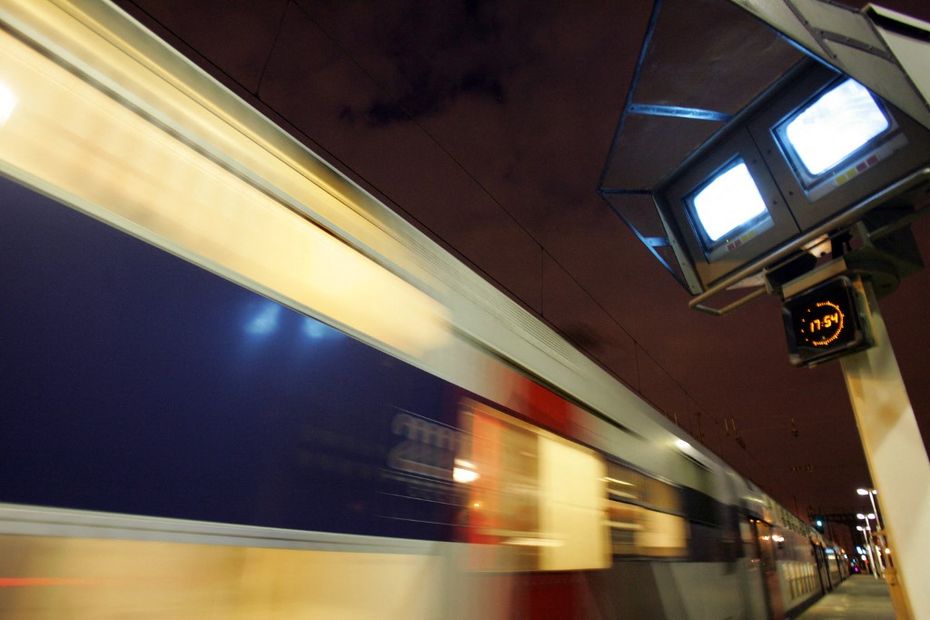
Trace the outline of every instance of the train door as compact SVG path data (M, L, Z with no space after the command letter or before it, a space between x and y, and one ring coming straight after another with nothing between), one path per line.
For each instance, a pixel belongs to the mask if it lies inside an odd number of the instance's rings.
M832 585L829 578L829 572L827 566L827 560L823 548L819 545L812 543L812 547L815 559L819 579L821 586L821 591L824 595L832 589Z
M784 620L785 616L781 595L776 562L775 547L772 537L771 526L761 521L753 520L752 525L758 552L760 564L760 570L770 618L774 620Z

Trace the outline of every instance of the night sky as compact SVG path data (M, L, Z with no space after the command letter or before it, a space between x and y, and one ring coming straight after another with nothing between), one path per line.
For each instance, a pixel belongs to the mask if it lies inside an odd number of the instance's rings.
M788 365L778 300L768 297L726 317L711 317L688 310L688 295L642 246L596 192L627 93L652 8L649 1L550 3L404 0L383 3L297 0L119 0L118 4L256 108L374 194L546 322L661 411L800 516L813 512L855 512L864 506L854 490L870 481L838 363L804 371ZM881 304L925 440L930 436L930 387L924 366L930 347L930 275L923 270ZM930 6L922 0L885 0L882 4L930 21ZM713 87L664 67L673 85L686 92ZM930 220L914 226L924 257L930 256ZM666 37L670 59L675 58L676 42L693 43L687 31ZM718 9L721 0L700 0L683 5L696 12Z

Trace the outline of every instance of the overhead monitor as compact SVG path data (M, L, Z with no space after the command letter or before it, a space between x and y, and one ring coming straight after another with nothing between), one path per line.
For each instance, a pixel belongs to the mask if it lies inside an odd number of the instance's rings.
M816 178L838 166L891 128L891 120L882 107L864 86L848 78L837 84L831 85L826 92L820 94L811 102L782 123L777 130L782 144L787 148L791 158L807 176Z
M800 228L804 231L853 206L930 161L930 132L856 81L816 62L800 69L747 120L747 125Z
M690 270L692 293L706 290L743 267L793 243L814 227L832 220L930 162L930 132L854 80L818 63L804 62L786 75L778 84L733 119L655 189L656 202L671 236L677 240L683 270Z
M684 168L669 184L656 193L658 208L668 210L666 220L675 228L703 286L720 278L751 259L756 247L777 245L797 234L798 230L770 172L765 165L746 128L739 128L720 139L701 159Z
M689 204L706 253L712 253L715 248L748 229L770 224L771 220L763 198L743 158L736 158L707 180L705 184L694 192L688 199Z
M885 107L864 86L849 78L839 78L803 106L773 128L773 132L798 181L809 199L816 200L892 154L907 143L906 137L900 132L898 124Z

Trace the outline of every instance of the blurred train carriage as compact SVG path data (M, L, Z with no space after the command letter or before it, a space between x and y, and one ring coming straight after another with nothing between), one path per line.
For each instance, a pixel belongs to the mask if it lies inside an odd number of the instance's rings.
M22 618L72 617L571 618L592 617L745 618L778 617L809 602L846 576L842 554L523 310L111 5L13 0L0 7L0 79L2 83L0 275L4 282L0 456L0 616Z

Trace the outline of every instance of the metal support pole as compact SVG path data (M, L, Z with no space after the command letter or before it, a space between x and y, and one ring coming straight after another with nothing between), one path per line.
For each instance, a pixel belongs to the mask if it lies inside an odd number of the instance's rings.
M874 486L882 490L879 502L884 518L885 534L895 556L895 566L885 572L898 618L930 618L930 569L925 557L930 547L930 466L920 433L871 284L857 281L857 286L863 286L868 300L875 347L841 359L843 373L860 436Z

